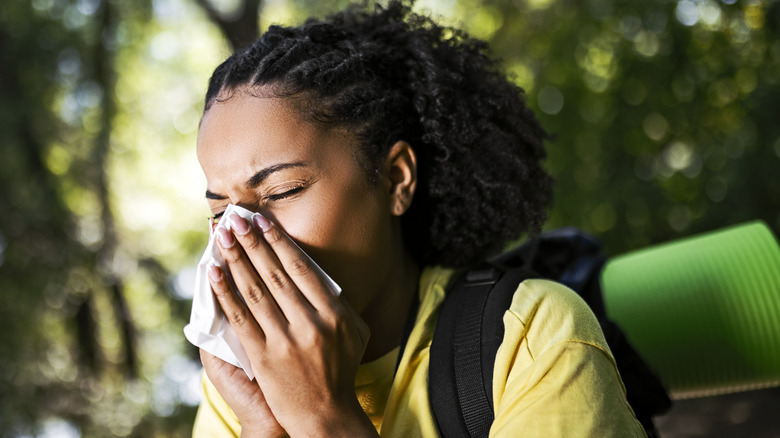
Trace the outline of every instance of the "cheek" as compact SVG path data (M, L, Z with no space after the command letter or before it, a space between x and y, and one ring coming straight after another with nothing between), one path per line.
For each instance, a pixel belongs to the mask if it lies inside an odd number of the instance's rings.
M342 185L340 190L332 190L311 197L311 201L297 205L294 211L280 212L278 219L285 229L316 262L346 290L365 287L368 279L361 278L363 273L381 271L390 245L391 217L382 203L382 198L376 189L358 186Z
M384 227L384 215L378 199L365 191L346 190L342 192L337 191L317 196L312 196L313 200L293 210L278 213L278 219L288 233L296 239L301 245L318 252L327 253L332 256L370 257L376 246L376 242Z

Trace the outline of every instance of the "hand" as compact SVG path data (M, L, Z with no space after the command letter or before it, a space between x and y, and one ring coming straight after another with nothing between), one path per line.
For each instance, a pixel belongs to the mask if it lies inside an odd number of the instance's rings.
M237 297L222 270L214 265L209 270L211 285L219 303L247 353L263 396L275 419L289 434L355 436L376 436L376 431L359 404L354 393L354 379L368 340L368 327L348 304L332 293L304 253L276 226L257 213L253 219L254 226L237 215L231 215L232 232L222 229L217 230L220 249L235 283L246 304Z
M260 388L256 382L250 381L245 372L238 368L201 349L200 355L204 368L209 379L240 420L242 427L242 436L282 437L287 435L284 430L275 419L267 404Z

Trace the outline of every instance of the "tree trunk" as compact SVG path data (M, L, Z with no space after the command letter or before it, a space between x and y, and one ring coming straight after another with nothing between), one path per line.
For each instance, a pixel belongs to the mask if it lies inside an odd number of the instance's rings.
M210 0L196 0L196 2L207 14L210 20L216 24L228 41L232 50L240 50L246 48L256 40L259 36L259 19L261 4L261 0L243 0L237 10L228 17L214 7Z

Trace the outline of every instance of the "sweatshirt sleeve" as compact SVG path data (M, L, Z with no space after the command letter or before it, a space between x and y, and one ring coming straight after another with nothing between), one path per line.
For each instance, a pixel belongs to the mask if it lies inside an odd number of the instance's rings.
M193 428L192 438L227 438L240 437L241 433L241 427L237 417L221 396L213 385L208 379L204 371L202 372L201 381L201 385L203 397L198 409Z
M546 280L529 280L520 285L509 310L504 317L505 333L503 342L497 354L494 372L493 393L496 418L490 432L490 437L509 437L522 435L528 437L644 437L645 433L626 400L624 387L597 320L588 307L576 294L564 286Z

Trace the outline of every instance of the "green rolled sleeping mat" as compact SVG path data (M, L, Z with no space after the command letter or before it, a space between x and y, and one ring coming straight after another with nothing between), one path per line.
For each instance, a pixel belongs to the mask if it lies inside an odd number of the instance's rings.
M757 221L633 252L611 259L602 273L602 287L607 315L621 326L635 347L665 385L673 398L697 397L780 385L780 248L770 229L763 223Z

